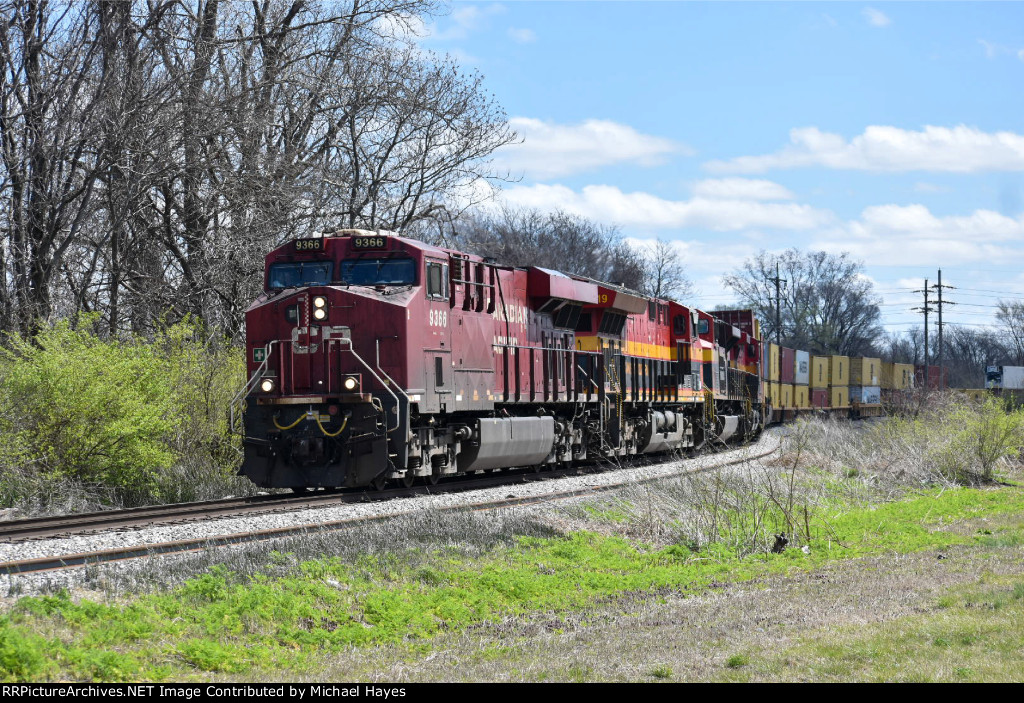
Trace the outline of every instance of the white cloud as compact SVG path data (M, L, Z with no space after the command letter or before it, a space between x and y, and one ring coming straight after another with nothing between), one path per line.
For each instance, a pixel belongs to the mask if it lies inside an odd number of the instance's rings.
M523 139L522 143L504 147L494 154L497 165L514 173L521 172L530 178L543 179L558 177L623 162L647 166L660 165L670 154L693 154L689 147L665 138L641 134L629 126L606 120L589 120L577 125L561 125L532 118L516 117L509 121L510 125Z
M522 43L522 44L535 42L537 39L536 33L532 30L527 28L520 28L510 27L508 30L508 36L518 43Z
M760 179L730 178L701 180L693 185L693 194L698 197L750 200L791 200L795 197L792 192L783 186L772 181Z
M469 34L486 27L491 17L504 13L506 9L502 4L489 4L483 7L475 5L459 5L451 13L448 21L443 23L435 22L427 26L426 31L430 40L437 41L448 41L465 39Z
M831 212L793 203L769 203L737 199L714 199L698 197L682 201L667 200L645 192L625 193L615 186L603 185L588 185L578 192L563 185L518 186L504 190L500 198L510 205L547 211L562 210L584 216L599 222L648 229L698 228L716 231L734 231L755 228L809 230L833 224L834 216Z
M949 187L939 185L925 182L917 182L914 186L914 191L922 193L943 193L952 191Z
M891 19L884 13L874 8L868 7L861 12L870 25L877 27L884 27L891 24Z
M382 36L408 42L412 42L429 35L429 29L418 15L408 15L401 13L393 13L381 17L375 20L373 24L375 30Z
M725 161L719 160L707 162L704 168L717 173L762 173L774 168L792 168L818 166L836 169L879 171L902 171L917 170L951 172L969 172L1011 170L1024 170L1024 136L1010 132L987 133L975 128L962 125L953 128L926 126L920 131L904 130L896 126L868 126L863 133L848 141L840 135L824 132L815 127L796 128L790 131L790 144L775 153L758 156L743 156Z
M995 59L1000 56L1014 56L1024 62L1024 48L1019 49L1004 45L992 43L980 38L979 42L984 48L987 59Z
M954 263L998 261L1003 264L1024 257L1024 216L1012 218L990 210L977 210L968 215L936 216L922 204L873 206L865 209L859 219L820 234L813 247L835 252L848 251L872 265L887 266L912 264L916 266L948 266Z

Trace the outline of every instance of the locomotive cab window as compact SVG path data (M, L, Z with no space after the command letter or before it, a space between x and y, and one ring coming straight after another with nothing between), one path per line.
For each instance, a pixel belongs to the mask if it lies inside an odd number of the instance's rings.
M332 262L297 262L272 264L269 273L269 288L280 289L316 285L326 285L331 283Z
M350 285L363 286L392 285L415 285L415 262L408 258L360 258L341 260L340 265L340 277L343 282Z
M428 297L434 298L445 299L449 298L448 273L448 266L439 263L427 262L426 267L427 293Z
M675 335L680 336L687 336L689 329L689 320L687 316L683 315L676 315L673 320L673 330Z

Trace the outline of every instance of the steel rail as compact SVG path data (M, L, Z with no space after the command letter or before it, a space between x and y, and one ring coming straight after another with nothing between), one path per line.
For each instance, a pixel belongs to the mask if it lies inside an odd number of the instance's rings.
M415 514L419 509L317 523L176 541L146 544L105 550L0 563L0 575L35 573L87 566L152 556L199 551L215 547L229 546L347 529L360 525ZM444 512L470 511L474 512L549 502L599 494L628 486L670 479L675 475L698 474L763 458L777 452L781 447L781 441L776 446L752 455L746 453L750 448L731 450L745 453L740 457L667 475L663 475L535 495L505 498L440 508ZM477 489L483 484L502 485L509 483L509 478L523 478L522 473L514 477L506 473L501 476L463 483L462 490ZM438 493L436 485L409 489L395 489L395 493L413 495L423 494L416 488L426 488L429 494ZM579 468L560 470L544 476L579 472ZM336 494L335 497L354 496L365 500L365 494Z

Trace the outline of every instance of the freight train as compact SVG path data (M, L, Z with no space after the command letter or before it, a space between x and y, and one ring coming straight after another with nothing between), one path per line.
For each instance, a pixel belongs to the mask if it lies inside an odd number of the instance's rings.
M244 458L240 472L259 486L305 490L322 487L383 487L389 483L436 482L446 476L516 467L541 468L595 459L659 453L756 436L767 423L798 410L798 402L781 394L800 385L782 378L785 350L763 343L758 322L749 309L707 312L669 300L645 296L621 286L536 266L520 268L381 231L343 230L317 237L292 240L266 255L264 292L246 312L248 383L239 396L244 399ZM823 406L847 408L848 400L840 398Z

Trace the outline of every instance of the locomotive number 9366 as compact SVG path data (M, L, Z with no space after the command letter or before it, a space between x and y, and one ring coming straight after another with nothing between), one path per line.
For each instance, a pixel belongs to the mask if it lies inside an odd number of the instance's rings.
M448 323L448 315L446 310L429 310L428 320L429 326L446 327Z

